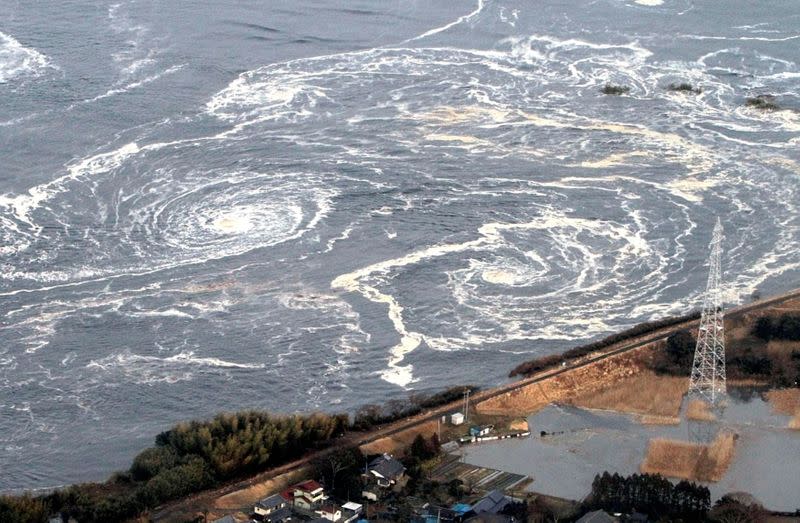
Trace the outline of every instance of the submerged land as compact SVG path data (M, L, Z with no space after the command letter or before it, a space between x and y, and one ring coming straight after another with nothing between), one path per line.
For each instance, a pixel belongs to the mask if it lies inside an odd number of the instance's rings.
M413 396L384 405L366 405L352 415L275 416L256 412L220 415L212 420L181 424L157 437L155 446L140 453L129 470L115 474L107 483L72 486L46 495L5 497L0 505L2 521L40 521L56 513L80 521L189 521L199 517L209 520L227 515L246 520L256 502L306 479L317 479L342 497L342 482L350 481L353 493L358 490L359 457L390 455L400 457L432 490L435 483L458 486L438 493L437 503L475 501L482 494L480 486L502 486L505 493L526 506L526 514L541 510L563 510L568 519L593 506L537 494L538 479L501 471L499 465L492 468L457 465L439 445L450 442L449 452L482 439L464 435L470 427L489 427L490 439L525 436L548 438L547 427L529 426L531 416L551 405L630 415L641 425L679 425L682 415L695 421L715 422L715 415L693 404L684 405L697 325L697 314L637 326L591 344L519 364L510 374L522 378L481 392L473 387L455 387L431 396ZM800 290L728 310L726 318L729 385L759 386L776 415L783 418L787 437L794 437L800 425ZM708 441L653 437L640 459L639 471L647 476L712 484L723 478L737 458L737 431L721 426ZM342 478L325 478L324 469L344 453L354 457L351 463L342 465ZM466 424L454 426L446 416L464 411L464 390L471 390ZM404 521L408 512L394 520L384 503L383 511L369 519ZM29 519L11 519L14 514L29 514ZM469 478L484 478L471 486ZM331 483L340 481L338 491Z

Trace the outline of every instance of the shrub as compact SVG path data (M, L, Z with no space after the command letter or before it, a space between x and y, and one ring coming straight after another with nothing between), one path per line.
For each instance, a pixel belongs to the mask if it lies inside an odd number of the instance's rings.
M0 496L0 521L7 523L46 523L49 515L49 508L41 499L33 498L27 494L22 496L10 497Z
M178 459L177 454L173 448L164 446L147 448L135 457L130 468L130 474L135 481L145 481L157 475L160 471L176 466Z
M670 335L667 339L667 342L664 350L658 352L652 360L651 367L654 371L660 374L673 375L687 375L691 370L696 344L696 340L689 330L684 329Z
M776 340L785 340L796 341L800 340L800 316L792 314L783 314L777 317L764 316L757 319L752 330L752 334L765 341Z

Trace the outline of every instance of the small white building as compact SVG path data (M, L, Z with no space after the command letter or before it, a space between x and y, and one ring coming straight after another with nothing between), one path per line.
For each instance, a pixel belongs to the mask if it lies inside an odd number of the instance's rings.
M452 414L450 418L451 420L451 424L454 425L460 425L464 423L464 414L460 412L457 412Z
M254 513L262 517L263 520L271 523L284 520L289 516L291 511L286 500L282 496L275 494L257 502L254 507Z
M349 501L342 506L342 523L349 523L358 519L363 511L363 505L353 502Z
M328 498L325 494L322 486L317 482L313 480L307 480L296 485L292 488L293 492L294 504L297 507L308 510L313 510L320 504L326 501Z
M317 509L313 511L322 518L334 522L338 522L342 517L342 513L340 508L335 505L329 504L324 504Z

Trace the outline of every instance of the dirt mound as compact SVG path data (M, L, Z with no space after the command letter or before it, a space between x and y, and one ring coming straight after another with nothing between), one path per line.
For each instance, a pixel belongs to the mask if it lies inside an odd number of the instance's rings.
M401 454L405 449L409 447L417 435L421 435L427 439L437 432L437 421L429 421L394 434L361 446L360 449L366 454L376 454L380 453L397 454Z
M311 474L311 467L303 467L296 470L262 482L256 483L246 488L241 489L222 496L218 498L214 501L214 508L219 509L240 509L249 510L255 502L267 496L280 491L295 483L308 478Z

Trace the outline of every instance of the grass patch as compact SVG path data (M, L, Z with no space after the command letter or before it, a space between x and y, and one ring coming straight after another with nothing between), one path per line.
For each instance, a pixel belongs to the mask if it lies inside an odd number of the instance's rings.
M668 477L699 481L714 482L718 481L722 478L729 467L734 455L736 435L730 432L723 432L709 445L703 445L682 441L659 438L650 441L645 459L641 467L642 472L661 474Z
M645 370L621 381L616 381L606 388L589 392L577 398L573 403L581 407L637 414L662 419L674 420L679 414L682 398L688 387L688 379L679 377L658 376L651 371Z
M788 428L795 429L800 429L800 388L790 388L786 389L772 390L767 392L766 396L775 412L783 415L792 416L788 424Z
M708 403L705 402L699 399L693 399L688 403L686 415L688 419L703 421L713 421L717 418L710 409Z

